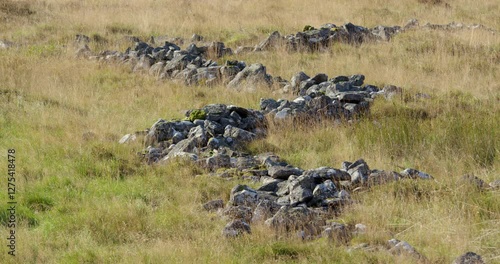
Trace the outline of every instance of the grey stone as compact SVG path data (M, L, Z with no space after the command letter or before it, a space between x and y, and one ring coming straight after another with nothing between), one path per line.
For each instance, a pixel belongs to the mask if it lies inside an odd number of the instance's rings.
M371 173L368 165L363 159L359 159L347 167L347 171L351 176L351 183L354 184L362 184L366 182L367 181L370 174Z
M259 51L268 50L277 46L280 42L282 38L279 32L277 31L273 31L268 37L262 41L255 47L254 51Z
M186 137L183 133L176 131L175 131L172 137L172 143L175 144L176 144L182 140L186 138Z
M153 124L145 138L146 147L147 146L157 144L157 143L168 140L172 138L175 132L174 126L173 123L165 121L166 120L160 119L158 121Z
M287 166L272 166L268 168L268 172L271 177L279 179L283 179L286 180L291 175L301 175L304 171L300 169L295 167Z
M240 46L233 52L236 54L242 54L249 53L253 51L254 51L255 48L253 47L244 46Z
M432 179L434 178L430 175L426 173L410 168L408 168L403 171L399 173L404 177L414 179L420 178L421 179Z
M222 135L224 132L224 127L220 124L214 121L206 120L204 122L204 128L206 129L207 133L213 137L217 136L218 135Z
M122 144L131 142L135 141L137 137L136 136L135 134L128 134L124 135L119 141L119 144Z
M337 190L335 184L330 180L326 180L326 181L320 184L316 185L312 193L313 195L313 203L317 204L321 204L324 200L328 198L332 198L336 197L336 194Z
M322 236L326 237L330 240L335 242L339 244L347 244L351 239L351 235L346 225L340 223L332 222L326 227L322 233Z
M219 212L225 219L232 220L242 220L248 223L250 223L252 219L253 215L253 213L252 208L245 206L228 206Z
M257 192L251 188L246 185L238 185L234 187L233 186L228 204L234 206L244 205L243 206L255 207L258 201L259 197Z
M393 239L389 240L389 242L390 247L392 248L389 250L390 253L398 255L402 255L403 254L411 256L417 259L424 259L424 257L412 246L407 242L405 241L401 241Z
M338 98L341 102L346 103L351 103L358 104L361 102L365 101L365 97L368 97L368 95L363 93L355 92L341 92L340 94L339 92Z
M393 171L373 170L371 172L368 177L368 182L367 180L368 185L376 185L385 184L393 181L397 181L403 177L398 173Z
M489 184L491 188L496 189L500 189L500 179L496 179L498 180L495 180Z
M224 203L223 200L219 199L215 200L213 200L208 202L204 204L203 203L203 208L207 211L216 211L224 207Z
M310 79L316 83L314 84L318 84L328 81L328 77L327 75L323 73L318 73L320 74L317 74L313 77Z
M197 147L202 147L206 146L208 139L206 131L203 126L197 126L190 129L188 136L189 139L193 139Z
M246 67L241 71L228 83L227 87L229 88L241 90L254 90L258 86L262 85L267 86L271 86L272 82L271 76L266 73L266 67L259 63L257 63Z
M214 170L221 168L229 168L231 165L229 156L225 154L214 154L213 156L206 159L206 165L209 169Z
M262 222L268 219L274 215L274 214L282 207L273 201L269 200L266 199L259 202L256 207L253 213L252 223Z
M229 126L225 126L224 137L230 137L240 142L248 142L253 140L257 137L256 134L247 131L239 128L228 125Z

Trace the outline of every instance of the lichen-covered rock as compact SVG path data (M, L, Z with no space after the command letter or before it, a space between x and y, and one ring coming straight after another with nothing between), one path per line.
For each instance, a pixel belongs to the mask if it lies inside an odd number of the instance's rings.
M236 185L231 191L230 198L228 204L232 206L237 206L241 205L251 207L255 207L258 202L259 198L258 192L251 188L246 185Z
M412 246L407 242L405 241L400 241L396 239L392 239L388 241L388 243L390 247L389 252L393 254L400 255L404 254L407 255L411 256L417 259L425 259L423 255L422 255Z
M410 168L408 168L399 173L404 177L407 178L415 179L419 178L420 179L425 179L427 180L432 179L434 178L430 175L426 173Z
M224 203L223 200L219 199L215 200L213 200L208 202L204 204L203 203L203 208L207 211L215 211L224 207Z
M228 83L227 87L229 88L241 90L254 90L256 87L261 85L268 86L272 85L272 79L270 75L266 71L266 67L259 63L257 63L246 67L240 72Z
M247 233L250 234L251 232L251 228L249 224L244 221L240 220L233 220L225 226L222 232L223 236L227 238L234 238Z
M252 208L245 206L227 206L227 207L223 209L220 213L221 213L221 215L230 220L238 220L238 219L246 222L249 223L251 222L253 215Z
M452 264L484 264L485 262L483 261L481 256L473 252L468 252L463 255L459 256L458 258L454 260Z

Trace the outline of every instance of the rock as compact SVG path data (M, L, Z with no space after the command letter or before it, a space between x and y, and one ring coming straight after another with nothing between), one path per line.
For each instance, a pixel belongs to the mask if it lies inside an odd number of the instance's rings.
M373 170L372 170L368 177L368 181L367 182L369 186L384 184L394 181L397 181L403 177L398 173L393 171Z
M224 227L222 234L227 238L233 238L237 237L246 233L250 234L251 230L250 225L243 221L239 220L233 220Z
M223 200L219 199L215 200L213 200L208 202L204 204L203 203L203 208L207 211L216 211L224 207L224 203Z
M80 47L79 47L75 53L75 56L78 58L88 58L93 55L90 49L87 44L85 44ZM5 46L5 44L4 43L0 41L0 48L2 45L6 48L10 46Z
M313 203L322 205L320 204L324 203L322 202L328 198L332 198L336 197L336 194L337 190L335 184L330 180L326 180L326 181L320 184L316 185L312 193L313 195Z
M245 185L238 185L234 187L233 186L228 204L234 206L238 206L243 205L241 206L255 207L259 199L259 196L257 192L251 188Z
M403 171L399 173L404 177L414 179L420 178L421 179L432 179L434 178L430 175L426 173L410 168L408 168Z
M408 20L406 24L403 28L404 30L408 30L413 29L419 27L419 21L416 19L412 19Z
M358 104L366 100L364 99L369 96L362 93L356 92L342 92L338 95L338 99L343 103L351 103Z
M239 48L238 46L234 53L237 54L242 54L249 53L253 51L254 51L254 47L239 46Z
M291 77L291 81L290 82L291 88L294 93L298 91L302 82L307 80L311 78L308 75L301 71L301 72L296 73L295 75Z
M252 223L262 222L271 217L282 207L273 201L269 200L265 199L267 200L262 200L256 207L253 213Z
M489 184L491 188L496 189L500 189L500 179L498 179L494 181Z
M193 161L197 161L198 160L198 156L196 154L189 152L182 151L178 151L174 150L175 151L170 151L169 154L162 159L161 162L166 163L170 160L176 158L184 159Z
M147 146L154 145L161 142L171 139L175 131L174 126L172 122L168 122L162 119L159 119L158 121L153 124L145 138L146 147Z
M304 174L310 174L314 175L314 177L320 178L323 180L344 181L349 181L351 180L351 176L345 171L340 170L328 167L321 167L314 169L305 171Z
M255 46L254 51L261 51L268 50L277 46L281 40L282 39L280 34L278 31L274 31L265 39L257 45Z
M462 176L462 181L465 183L471 184L472 185L478 189L480 190L485 189L489 187L489 185L479 178L473 175L469 175L467 174Z
M390 27L380 25L372 29L371 30L371 34L372 34L378 38L379 40L388 41L392 38L392 36L398 33L402 29L398 26Z
M347 244L351 239L351 235L348 230L348 229L345 225L340 223L332 222L326 227L322 233L322 237L327 237L328 239L340 244Z
M283 180L277 179L270 177L263 177L262 176L261 181L263 184L262 186L257 189L258 191L277 192L278 190L278 184L281 182L283 182Z
M354 184L363 184L367 181L370 174L371 173L367 163L362 159L360 159L346 167L347 171L351 176L351 183Z
M204 37L197 34L193 34L190 40L193 42L196 42L203 41Z
M281 110L276 113L274 119L277 120L283 120L290 116L290 114L292 111L293 110L289 108L285 108Z
M257 138L257 135L251 132L229 125L228 124L225 128L224 133L224 137L230 137L240 142L249 142Z
M257 63L246 67L240 72L228 83L227 87L229 88L241 90L254 90L256 87L261 85L268 86L272 85L272 81L271 76L266 73L266 67L259 63Z
M252 208L244 206L229 206L225 208L221 211L222 216L223 216L230 220L241 220L250 223L253 217Z
M286 180L291 175L301 175L304 171L300 169L295 167L287 166L272 166L268 168L269 177L270 176L276 179L282 179Z
M206 159L206 165L209 169L214 170L221 168L227 168L231 167L230 158L228 155L224 154L217 154L219 153L215 154L211 157Z
M359 223L355 225L355 229L354 233L357 234L362 234L366 233L367 226L363 224Z
M403 89L399 87L392 85L388 85L384 87L381 92L385 97L386 99L391 100L389 99L394 99L397 97L403 98L402 97Z
M137 137L136 136L135 134L128 134L124 135L119 141L119 144L129 143L135 141Z
M334 83L346 82L350 80L349 77L345 76L337 76L333 78L330 81Z
M482 260L481 256L473 252L468 252L463 255L459 256L458 258L454 260L452 264L482 264L486 263Z
M189 138L187 139L181 140L180 142L174 145L174 146L169 152L165 158L165 160L172 158L186 155L182 153L189 153L193 152L197 145L197 141L193 138Z
M394 254L399 255L403 254L411 256L417 259L423 259L424 257L413 247L407 242L405 241L401 241L394 239L392 239L388 242L391 247L389 251L390 253Z
M266 224L277 232L286 232L298 230L306 230L310 233L320 233L321 228L319 227L324 226L325 222L316 212L308 208L299 206L299 207L286 206L282 206L274 216L265 221Z

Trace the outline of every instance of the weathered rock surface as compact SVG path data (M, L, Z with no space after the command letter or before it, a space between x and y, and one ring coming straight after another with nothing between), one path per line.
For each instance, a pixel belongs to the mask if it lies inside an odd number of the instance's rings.
M249 225L245 222L241 220L233 220L225 226L222 233L225 237L229 238L233 238L242 235L246 233L251 233L251 229Z
M416 249L407 242L405 241L400 241L396 239L392 239L388 241L388 243L390 247L389 252L393 254L399 255L403 254L411 256L417 259L421 260L425 259L425 257L419 253Z

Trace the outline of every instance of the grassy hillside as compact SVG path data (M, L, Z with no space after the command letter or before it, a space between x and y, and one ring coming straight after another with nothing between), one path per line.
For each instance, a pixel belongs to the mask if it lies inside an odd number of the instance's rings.
M152 35L190 37L194 32L210 40L221 40L234 49L239 45L254 45L274 30L291 35L307 25L319 26L331 22L339 25L350 22L368 27L379 25L404 25L408 19L417 18L423 23L479 23L496 30L496 34L481 30L439 31L423 30L406 32L385 43L368 43L358 47L336 43L329 51L321 53L289 53L283 50L221 58L220 62L231 58L264 64L272 75L288 79L298 71L314 74L324 72L330 76L364 74L367 82L378 85L391 84L403 87L408 95L404 100L376 100L369 116L352 123L297 124L270 127L269 136L248 146L251 152L273 151L292 164L307 169L322 166L340 167L342 161L363 158L373 168L397 170L401 167L414 167L433 175L436 181L395 182L351 194L355 202L333 221L349 224L364 223L368 228L367 233L354 238L350 245L361 243L383 245L391 238L405 239L433 263L450 263L458 256L468 251L479 253L487 263L500 263L500 190L481 191L460 180L463 174L473 174L487 182L500 178L500 3L496 0L472 1L409 0L405 1L263 1L169 1L139 0L82 1L64 0L26 1L0 0L0 39L14 42L12 47L0 50L0 167L4 173L1 183L0 206L7 209L7 149L16 149L17 216L18 220L16 257L9 256L5 245L0 252L0 263L371 263L413 263L413 259L384 252L346 251L346 247L322 239L305 242L294 237L277 237L263 225L252 226L252 234L235 240L226 240L221 235L225 220L200 208L202 203L219 198L227 202L231 188L242 180L228 180L207 176L206 171L189 163L177 163L166 166L148 166L135 154L143 149L141 142L123 145L117 143L122 135L150 127L158 118L183 118L183 111L212 103L233 104L257 109L261 97L293 97L263 88L251 93L229 90L225 87L188 87L130 72L128 68L75 58L73 40L78 33L90 36L92 50L122 50L131 45L123 37L134 35L146 40ZM9 214L2 208L0 234L6 238L10 229L4 224ZM417 93L428 93L432 98L423 100L410 96Z

